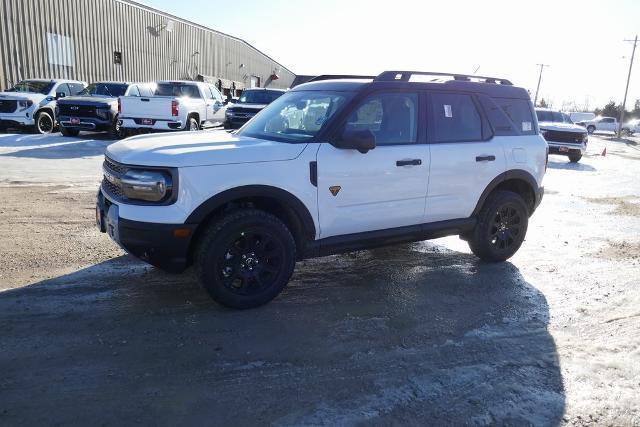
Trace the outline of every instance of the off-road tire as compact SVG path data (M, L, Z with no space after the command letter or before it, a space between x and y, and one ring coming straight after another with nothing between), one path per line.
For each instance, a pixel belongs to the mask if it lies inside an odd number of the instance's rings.
M201 128L196 118L192 116L189 116L186 123L185 130L188 131L199 131Z
M77 137L79 134L79 130L75 129L66 128L61 126L60 128L60 132L63 136L68 137Z
M588 134L592 134L594 133L596 129L595 126L591 125L587 127L587 130Z
M491 262L502 262L514 255L520 247L525 237L528 224L528 210L523 198L514 192L506 191L496 191L487 198L477 218L478 221L473 231L467 235L470 250L478 257L484 261ZM516 211L518 215L517 222L507 227L507 234L500 231L503 226L500 213L506 210L509 212ZM502 249L500 245L505 235L507 244Z
M35 129L37 133L42 134L51 134L54 130L55 126L55 122L52 115L45 111L40 111L35 117Z
M113 121L108 133L110 138L119 140L127 137L127 131L118 124L119 118L116 116Z
M280 219L264 211L246 208L233 211L216 220L205 229L197 245L194 255L194 269L199 281L211 297L217 302L225 306L237 309L247 309L257 307L267 303L277 296L287 284L295 268L296 248L294 239L290 231ZM249 262L247 256L255 253L252 258L256 271L248 271ZM250 275L245 286L244 275Z
M577 154L579 155L571 155L570 154L569 159L571 163L576 163L580 161L582 157L582 154Z

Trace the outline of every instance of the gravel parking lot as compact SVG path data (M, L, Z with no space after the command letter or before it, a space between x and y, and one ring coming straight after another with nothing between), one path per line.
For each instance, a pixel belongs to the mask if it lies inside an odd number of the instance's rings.
M457 237L300 262L288 288L272 303L251 311L232 311L214 304L189 275L168 275L127 256L94 227L94 197L100 175L101 154L110 141L101 136L78 139L49 136L0 134L0 425L100 424L116 425L125 420L144 424L273 425L429 424L528 425L640 425L640 138L617 139L604 135L591 138L588 152L579 164L569 164L565 157L551 156L545 183L546 197L532 219L525 244L510 262L495 265L480 263Z

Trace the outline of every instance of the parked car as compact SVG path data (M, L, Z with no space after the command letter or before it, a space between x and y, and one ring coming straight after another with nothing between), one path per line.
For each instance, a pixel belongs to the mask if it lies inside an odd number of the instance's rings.
M589 112L567 112L570 118L573 123L577 123L577 122L593 120L597 116L593 113Z
M580 121L575 124L582 126L586 128L589 134L596 132L602 131L617 132L618 128L618 122L616 118L610 117L605 117L599 116L592 120Z
M539 133L534 110L528 92L504 79L396 71L388 71L372 79L317 78L282 95L237 132L203 132L184 135L143 135L116 142L106 149L103 181L97 196L96 215L98 227L131 254L167 271L180 272L193 263L196 275L214 300L233 308L250 308L266 303L279 294L289 280L297 260L404 242L416 241L459 234L479 258L494 263L510 258L524 242L528 221L543 197L542 183L547 161L547 144ZM414 74L439 78L439 82L412 80Z
M570 161L574 163L578 162L586 151L588 140L588 132L584 127L574 124L571 120L568 114L548 109L537 108L536 113L541 135L545 138L549 147L549 154L558 154L568 156Z
M220 126L224 124L226 107L221 94L214 85L200 82L188 81L157 81L155 85L153 96L149 97L129 96L120 96L120 126L129 131L151 130L174 131L186 130L193 131L208 127Z
M226 119L224 125L225 129L238 129L265 107L286 92L286 90L258 88L251 88L243 91L239 99L234 103L229 105L226 111Z
M148 84L142 83L108 82L98 82L90 85L76 96L62 99L57 102L56 113L59 122L62 135L67 136L77 136L80 131L107 131L113 138L121 138L125 136L124 129L120 129L118 114L118 97L122 96L141 97L147 97L152 96L152 91Z
M54 80L32 79L22 81L6 91L0 93L0 132L10 128L34 128L38 133L45 134L53 132L56 127L55 105L58 99L78 94L87 86L85 82L70 80Z
M631 136L632 135L636 133L640 133L640 119L632 119L624 124L622 127L622 131L623 133Z

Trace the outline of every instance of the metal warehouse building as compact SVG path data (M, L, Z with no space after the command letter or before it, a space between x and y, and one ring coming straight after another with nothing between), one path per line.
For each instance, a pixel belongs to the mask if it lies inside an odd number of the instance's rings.
M243 40L188 21L135 2L126 0L0 0L0 87L5 88L24 78L69 78L90 82L102 80L135 81L148 81L166 79L202 80L217 84L225 93L253 86L265 87L288 88L296 77L292 72Z

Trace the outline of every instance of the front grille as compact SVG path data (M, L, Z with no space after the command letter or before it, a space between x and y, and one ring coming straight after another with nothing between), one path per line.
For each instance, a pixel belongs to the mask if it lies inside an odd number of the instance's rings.
M103 178L102 185L102 189L110 196L118 200L123 199L124 195L120 187L112 183L105 178Z
M116 183L112 182L105 177L103 177L102 186L103 190L110 196L118 200L123 200L125 197L119 182L120 177L128 171L128 167L113 161L106 156L103 165L105 175L108 174L116 178Z
M96 117L96 106L80 105L72 105L58 104L60 115L78 117Z
M547 130L544 135L545 139L550 142L556 142L576 144L580 144L583 142L584 134L585 133L577 132L557 131Z
M259 109L251 108L247 108L234 106L233 108L230 108L230 112L231 111L234 113L251 113L255 114L259 112L260 111Z
M12 113L16 111L17 107L17 101L13 100L4 100L0 99L0 112L3 113Z
M127 172L129 168L125 166L117 163L113 161L107 157L106 156L103 165L106 168L111 172L117 174L123 174Z

